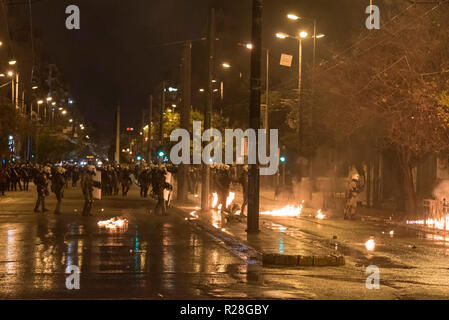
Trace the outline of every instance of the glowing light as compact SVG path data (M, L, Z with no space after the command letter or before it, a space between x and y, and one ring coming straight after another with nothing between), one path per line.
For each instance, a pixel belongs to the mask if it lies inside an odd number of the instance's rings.
M296 20L295 21L300 19L301 18L294 14L288 14L287 17L292 20Z
M226 208L228 208L232 203L235 198L235 194L234 192L230 192L226 200Z
M366 241L365 246L367 250L372 251L374 250L376 245L374 239L369 239L371 240Z
M284 217L299 217L301 213L303 208L303 207L302 203L298 206L292 205L288 205L281 209L274 210L270 211L260 212L261 215L266 215Z
M322 209L318 210L316 217L317 219L322 220L326 217L325 216L321 211L321 210Z
M299 32L301 33L299 34L301 38L306 38L308 35L308 33L304 31L301 31L303 32Z
M218 201L218 197L217 193L213 193L212 196L213 197L212 202L212 206L210 207L215 208L217 205Z
M128 225L128 220L123 218L118 217L114 217L108 220L100 221L97 223L98 227L107 229L113 231L119 230L123 230L127 229Z
M288 35L284 33L278 32L277 34L276 32L276 37L282 39L284 39L288 37Z

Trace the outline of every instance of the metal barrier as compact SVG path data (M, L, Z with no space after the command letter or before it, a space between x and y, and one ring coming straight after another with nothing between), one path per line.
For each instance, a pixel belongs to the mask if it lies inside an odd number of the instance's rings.
M423 203L424 225L433 228L444 230L448 230L449 218L449 204L446 200L440 201L442 200L424 199Z

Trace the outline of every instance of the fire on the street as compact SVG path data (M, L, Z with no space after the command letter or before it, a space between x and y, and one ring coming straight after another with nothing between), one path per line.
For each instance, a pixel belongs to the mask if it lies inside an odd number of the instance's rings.
M216 208L219 210L223 209L220 203L217 207L218 201L218 195L216 192L212 194L212 202L211 206L214 210ZM229 207L233 202L235 198L235 193L233 192L229 192L229 193L226 200L226 208L230 208Z
M127 229L128 224L128 220L120 217L114 217L108 220L100 221L96 224L101 228L105 228L109 230L123 230Z
M374 239L369 239L371 240L366 241L365 246L368 251L372 251L374 250L376 245Z
M322 209L318 210L316 217L317 219L322 220L326 217L325 216L321 211L321 210Z
M412 225L420 225L425 226L429 228L441 230L449 231L449 215L446 216L446 217L438 219L430 219L422 220L408 221L407 219L406 223Z
M288 205L281 209L276 209L276 210L260 212L261 215L266 215L282 217L299 217L301 214L303 206L301 203L299 206L292 205Z

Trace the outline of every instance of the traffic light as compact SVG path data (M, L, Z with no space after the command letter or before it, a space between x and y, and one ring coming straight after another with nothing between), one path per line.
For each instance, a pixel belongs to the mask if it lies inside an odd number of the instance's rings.
M159 157L163 158L165 155L164 151L159 151L158 154Z
M141 156L137 156L136 159L137 161L141 161L142 159L142 157Z
M281 156L280 158L280 162L282 163L286 162L286 157L285 156Z

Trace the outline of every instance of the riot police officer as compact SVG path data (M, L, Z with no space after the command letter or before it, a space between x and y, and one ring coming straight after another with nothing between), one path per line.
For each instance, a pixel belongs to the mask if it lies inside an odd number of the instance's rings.
M57 167L52 177L51 182L52 180L52 185L51 190L52 188L53 193L55 193L57 201L56 207L54 213L57 215L61 214L60 210L61 202L63 197L63 193L64 187L66 184L66 180L64 175L66 170L62 167Z
M82 174L81 179L81 184L84 200L83 216L92 216L91 212L93 201L93 185L94 187L93 179L94 174L95 176L96 167L90 164Z
M47 166L42 169L42 171L38 172L35 178L34 182L36 186L38 196L36 204L34 210L35 213L39 212L39 206L41 206L41 212L44 213L45 211L49 211L45 208L45 197L49 195L48 188L48 182L50 175L51 171L50 167Z

